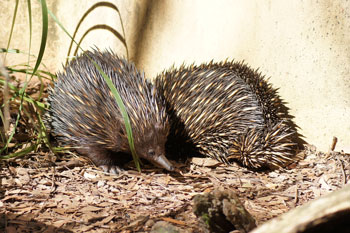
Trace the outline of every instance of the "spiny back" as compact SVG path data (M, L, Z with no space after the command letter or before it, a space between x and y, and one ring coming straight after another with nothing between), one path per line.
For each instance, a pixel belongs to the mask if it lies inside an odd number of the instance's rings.
M63 72L57 74L58 80L51 92L49 98L50 107L47 120L49 129L62 142L79 148L105 149L117 152L130 152L123 118L114 96L100 73L91 60L95 61L112 81L120 95L125 106L131 122L135 144L135 148L140 157L149 159L148 151L156 151L163 154L164 146L169 129L168 121L163 100L159 96L153 86L147 82L143 74L137 71L134 65L108 51L102 52L95 50L85 53L70 62ZM88 153L86 149L82 153ZM151 152L150 155L155 155Z
M291 161L290 157L293 157L293 150L294 144L291 140L294 131L284 123L286 114L282 112L282 102L273 88L265 80L263 76L242 63L228 62L212 63L188 67L182 66L178 69L173 68L159 75L156 80L156 85L166 100L169 114L171 114L173 134L180 134L188 138L197 146L201 153L208 155L225 163L229 163L233 160L238 160L246 166L254 168L267 167L280 167ZM178 128L183 129L179 132Z

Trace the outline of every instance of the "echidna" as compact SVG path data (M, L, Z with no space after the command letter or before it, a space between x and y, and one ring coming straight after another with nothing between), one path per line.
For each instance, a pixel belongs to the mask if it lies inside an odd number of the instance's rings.
M242 62L230 62L226 61L219 63L210 63L197 66L193 65L188 67L183 65L178 69L173 68L160 74L156 79L156 87L167 102L167 110L170 115L172 138L185 137L196 146L201 154L207 155L229 165L232 161L237 161L247 167L255 169L264 168L276 168L285 166L293 160L296 143L292 140L297 132L288 124L292 121L284 110L284 106L276 91L257 70L253 70Z
M50 107L47 114L46 124L50 132L63 144L74 147L80 153L86 155L97 165L101 166L105 171L116 173L116 163L124 152L131 154L123 118L114 96L107 85L103 77L90 59L94 60L111 79L122 99L130 119L136 152L138 156L168 170L173 170L172 164L166 159L164 146L169 132L169 125L164 102L158 95L155 89L135 67L132 63L120 58L115 54L109 51L102 52L96 50L86 52L72 61L64 68L64 72L57 74L58 79L50 93L48 100Z

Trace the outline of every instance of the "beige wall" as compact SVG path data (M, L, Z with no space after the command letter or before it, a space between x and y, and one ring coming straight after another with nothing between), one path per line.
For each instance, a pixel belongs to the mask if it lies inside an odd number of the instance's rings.
M73 36L76 27L86 11L95 4L101 1L96 0L76 0L72 1L60 0L47 0L48 9L51 10L68 32ZM125 35L129 49L130 57L135 56L135 47L137 42L137 34L141 27L146 8L144 4L148 1L120 1L109 1L117 6L124 22ZM70 43L70 38L61 29L49 15L49 27L48 40L43 61L47 68L53 71L61 68L67 56ZM81 24L75 39L79 41L83 34L90 28L95 25L107 25L115 29L121 34L123 34L119 17L115 10L105 6L95 8L85 19ZM101 29L90 31L85 38L81 46L86 50L95 46L99 48L112 48L122 56L126 56L126 50L123 44L111 32ZM28 10L26 1L20 1L14 31L11 42L10 48L18 48L24 51L28 51L29 36L28 15ZM0 41L0 47L6 48L11 25L13 12L15 7L15 2L11 1L0 1ZM41 34L42 30L41 21L41 9L38 1L32 1L33 29L32 49L31 53L37 55L40 47ZM28 60L26 56L22 54L9 54L7 58L7 64L16 64ZM72 51L76 50L76 45L73 45Z
M350 151L350 35L350 3L342 0L317 0L297 1L281 0L259 1L239 0L233 1L189 0L177 1L173 0L125 1L114 1L120 10L124 23L131 61L135 61L138 67L144 70L148 77L153 77L158 73L174 64L206 62L212 60L219 61L227 58L246 61L253 67L258 68L269 77L275 87L279 87L281 96L287 101L296 122L309 143L316 145L320 149L327 151L334 135L339 139L336 149ZM57 0L48 2L49 7L72 34L79 20L87 9L97 1L69 1ZM59 68L67 54L70 39L51 21L48 49L45 56L45 64L54 71ZM87 28L96 24L107 24L121 32L119 17L112 10L99 8L89 15L79 32L78 39ZM82 47L87 48L94 44L100 47L111 47L125 56L125 49L111 33L98 30L88 35ZM27 50L27 20L25 2L21 1L20 15L17 21L16 32L10 47ZM4 29L0 31L0 47L6 46L11 19L5 16L9 11L12 16L13 1L1 1L0 6L0 27ZM40 21L40 8L34 0L33 13L35 17L33 49L33 54L38 52L41 27L36 22ZM8 65L19 61L18 55L8 58Z

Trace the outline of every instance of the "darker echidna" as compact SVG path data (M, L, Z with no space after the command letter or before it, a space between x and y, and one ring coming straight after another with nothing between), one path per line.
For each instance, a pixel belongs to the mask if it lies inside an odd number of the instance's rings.
M58 74L58 79L48 99L50 106L46 123L50 132L66 145L72 146L80 153L86 155L97 165L101 166L105 171L116 172L115 164L122 153L131 153L123 118L114 96L107 85L103 77L90 59L94 60L111 79L122 99L130 119L134 140L135 148L137 155L168 170L173 170L171 163L166 159L164 147L169 130L169 125L165 109L165 103L158 95L154 87L147 82L143 74L138 72L134 65L108 51L104 52L96 50L92 52L87 52L70 62L63 72Z
M253 70L243 63L231 62L212 63L187 67L183 66L178 69L171 69L164 72L155 79L157 88L166 100L172 128L170 133L174 137L187 137L197 148L201 154L207 155L227 164L233 161L238 161L245 166L256 169L261 168L276 168L285 166L292 161L295 154L295 144L293 140L297 132L290 125L291 119L284 110L285 108L277 94L277 90L272 88L261 74Z

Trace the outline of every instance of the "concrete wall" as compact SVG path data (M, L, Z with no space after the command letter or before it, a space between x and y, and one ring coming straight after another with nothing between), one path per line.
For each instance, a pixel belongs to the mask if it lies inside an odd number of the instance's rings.
M212 60L219 61L225 59L244 60L254 68L258 68L269 77L274 86L280 88L280 94L286 101L307 142L316 145L319 149L328 150L334 135L339 139L336 149L350 151L350 29L350 2L343 0L312 0L302 1L272 0L268 1L250 0L213 1L209 0L176 0L124 1L112 1L119 9L124 23L130 58L145 72L148 77L153 77L158 73L174 64L175 65L206 62ZM49 0L48 5L71 34L86 10L97 1L62 1ZM70 40L51 20L48 49L45 56L45 63L53 71L57 70L66 57ZM121 32L120 19L111 8L98 8L87 17L79 31L78 38L90 27L96 24L107 24ZM82 46L86 49L95 44L99 47L111 47L119 53L125 55L125 47L109 32L98 30L88 34ZM28 29L25 3L21 2L20 15L17 20L16 31L11 47L27 50ZM1 1L0 6L1 19L0 24L0 47L5 47L7 41L12 12L15 4L11 1ZM33 1L33 13L35 17L33 48L33 54L38 52L41 29L39 23L41 14L37 1ZM8 64L20 61L19 55L8 56Z

